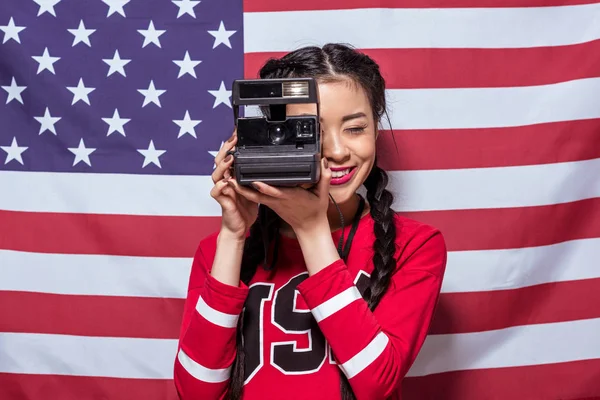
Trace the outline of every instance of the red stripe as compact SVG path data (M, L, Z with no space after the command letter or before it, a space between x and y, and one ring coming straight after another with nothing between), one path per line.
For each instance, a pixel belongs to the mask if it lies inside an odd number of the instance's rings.
M400 214L432 225L441 230L445 237L448 250L452 251L521 248L554 244L571 240L600 237L600 198L593 198L574 202L545 206L510 208L458 210L446 211L404 212Z
M0 249L35 252L131 255L167 257L192 257L200 239L219 229L219 217L191 217L187 218L146 216L89 215L61 213L40 213L0 211L0 217L10 234L0 236ZM577 239L600 237L600 197L574 202L547 206L414 212L403 212L402 214L437 227L444 233L449 250L477 250L531 247L551 244Z
M580 44L548 47L483 49L461 48L371 49L360 49L379 63L388 88L392 89L411 88L449 88L529 86L550 84L572 80L600 76L600 57L590 58L589 54L600 54L600 39ZM244 73L247 78L256 78L261 65L270 57L280 57L286 52L245 53L244 58ZM587 60L582 62L573 60Z
M330 0L326 1L318 0L304 0L300 2L295 2L276 0L244 0L244 12L298 11L325 10L350 9L361 8L446 8L475 7L479 8L500 7L537 7L590 4L595 3L597 1L589 0L477 0L384 0L375 1L371 0Z
M533 165L576 161L600 158L600 119L585 120L550 123L507 128L425 130L405 130L383 131L378 140L378 153L379 165L386 170L418 170L476 168Z
M600 398L600 381L599 377L600 365L600 359L531 366L472 370L449 372L421 377L412 377L404 379L403 388L403 400L477 400L486 399L495 400L506 399L517 400L566 399L573 400L596 399Z
M0 307L0 332L28 332L90 336L154 338L161 339L178 339L184 303L184 299L104 296L66 295L9 291L0 291L0 304L13 304L19 307Z
M403 388L403 400L422 400L443 398L447 400L512 399L570 399L574 400L595 399L600 398L600 382L597 378L600 367L600 359L543 365L448 372L424 377L412 377L404 379ZM125 379L48 375L12 374L0 373L0 398L36 400L47 399L50 392L54 398L65 400L75 400L97 398L116 400L142 399L149 400L178 400L172 380Z
M0 373L0 399L25 400L46 400L50 399L71 400L96 399L125 400L141 399L146 400L178 400L173 380L143 379L124 379L101 377L92 377L57 375L14 374Z
M492 330L522 325L559 322L600 317L600 278L594 279L549 283L517 289L466 293L443 293L430 330L430 334L443 334L473 332ZM546 267L540 264L540 268Z
M47 253L105 254L116 255L129 255L171 257L192 257L200 239L220 228L220 217L183 217L91 214L20 212L0 210L0 220L10 234L0 235L0 249L5 249Z
M0 291L0 304L19 304L19 307L0 307L0 332L28 332L90 336L154 338L163 339L178 339L184 299L176 299L67 295ZM550 283L517 289L467 293L442 293L430 334L446 334L485 331L529 324L550 323L600 317L600 278L584 280Z

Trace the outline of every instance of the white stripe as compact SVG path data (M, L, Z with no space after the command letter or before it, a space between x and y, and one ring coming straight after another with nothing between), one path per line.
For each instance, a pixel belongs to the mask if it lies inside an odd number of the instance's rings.
M600 268L597 263L600 258L600 238L574 240L552 245L528 248L494 250L454 252L448 252L448 264L442 287L442 292L469 292L514 289L545 283L600 278Z
M555 7L465 8L396 9L380 8L341 10L244 13L244 52L286 51L307 45L322 45L329 42L349 43L360 48L515 48L568 45L594 40L600 38L600 26L597 22L600 15L600 4Z
M181 348L178 355L178 360L186 371L196 379L204 382L215 383L223 382L230 378L231 371L231 367L223 369L209 369L192 360Z
M386 93L391 123L394 129L433 129L507 127L596 118L600 118L600 101L596 93L600 93L600 78L590 78L545 85L520 87L486 88L427 89L389 89ZM385 119L383 128L389 128Z
M227 328L236 328L239 316L234 314L228 314L217 310L209 306L200 295L196 305L197 312L207 320L212 323L219 326Z
M213 185L210 176L178 176L148 175L59 173L0 171L0 186L3 190L0 200L0 210L55 212L146 215L189 216L220 216L221 210L217 202L210 198L209 193Z
M449 170L432 170L393 172L389 174L396 198L393 208L404 211L420 211L519 207L550 205L600 197L600 180L597 175L600 170L600 158L594 160L513 167L481 168Z
M362 297L356 286L352 286L316 307L311 311L316 321L319 322L339 311L356 300L361 299Z
M85 295L185 298L192 260L176 258L123 257L96 255L80 255L42 254L0 250L0 290ZM449 251L448 263L441 292L469 292L519 288L543 283L600 278L600 271L596 260L600 259L600 238L574 240L552 245L528 248L472 251Z
M407 376L421 376L450 371L521 366L547 364L600 358L600 318L585 320L520 326L492 331L445 335L432 335L428 336L422 349Z
M96 337L23 333L0 333L0 373L47 374L126 378L169 379L173 376L173 367L177 349L177 340L156 339Z
M528 166L468 169L409 171L394 171L390 173L392 191L396 194L395 209L403 211L439 210L547 205L592 198L600 196L600 180L596 177L600 167L600 159L582 161ZM0 209L17 211L72 212L118 214L221 216L220 207L208 194L212 186L210 179L175 177L171 180L163 180L161 176L145 177L130 175L113 176L108 180L103 174L55 174L0 171L0 186L5 190L0 197ZM81 190L82 178L86 181L86 190ZM176 194L166 196L164 191ZM36 188L34 196L31 192L32 187ZM111 185L117 190L108 190Z
M390 339L381 331L368 345L348 361L339 366L340 367L349 380L350 379L358 374L366 368L382 354L386 347Z
M587 320L513 327L497 331L448 335L430 335L408 375L416 376L455 370L506 367L575 361L589 359L600 358L600 318ZM178 341L165 339L114 338L20 333L0 333L0 373L17 373L48 374L134 378L171 379Z
M192 262L192 258L131 257L123 256L33 253L5 250L0 250L0 290L9 290L60 294L180 298L185 298Z

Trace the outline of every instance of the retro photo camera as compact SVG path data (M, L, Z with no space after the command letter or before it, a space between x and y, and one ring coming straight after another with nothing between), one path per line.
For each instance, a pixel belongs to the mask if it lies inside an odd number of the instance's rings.
M292 186L318 183L320 176L321 144L320 134L318 88L316 81L311 78L286 78L284 79L268 79L234 80L232 90L232 103L238 139L234 155L233 169L236 180L243 185L248 185L255 180L275 186ZM300 103L315 103L317 112L315 115L287 115L286 105ZM262 115L256 116L240 117L239 106L259 106Z

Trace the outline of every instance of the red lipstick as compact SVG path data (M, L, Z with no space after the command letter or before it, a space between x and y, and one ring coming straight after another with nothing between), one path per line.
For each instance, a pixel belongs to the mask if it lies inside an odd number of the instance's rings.
M346 183L351 180L356 170L356 167L350 167L350 172L345 175L341 177L337 178L332 177L330 183L332 185L341 185ZM349 169L348 167L343 167L333 168L329 168L333 171L343 171Z

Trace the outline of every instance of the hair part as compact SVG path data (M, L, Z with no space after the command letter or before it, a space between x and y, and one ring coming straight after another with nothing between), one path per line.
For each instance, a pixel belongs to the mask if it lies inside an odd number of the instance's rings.
M371 106L375 123L379 124L383 116L387 116L385 96L385 81L380 72L379 66L368 56L342 44L327 44L321 48L313 46L305 47L289 53L278 59L269 59L260 70L259 74L261 79L278 78L312 77L323 83L344 81L356 85L364 90ZM364 184L367 191L366 197L370 207L370 214L374 222L373 262L374 266L369 285L363 295L371 311L375 310L389 286L390 280L396 266L395 254L396 250L395 242L396 236L395 214L392 208L394 198L391 192L387 190L388 177L385 171L377 166L377 157ZM250 233L245 242L241 268L241 280L248 285L261 262L266 268L275 267L277 246L270 246L279 234L280 219L277 214L263 205L259 205L259 217L250 229ZM243 343L243 318L239 318L237 329L237 353L233 364L227 399L232 400L240 400L243 391L245 354ZM342 400L356 400L347 378L340 370ZM275 256L269 254L272 249Z

